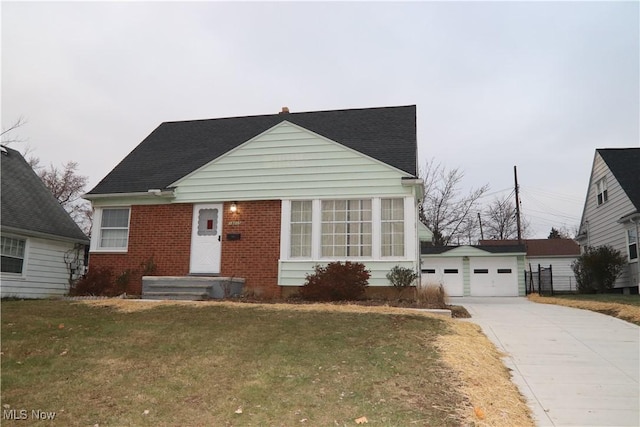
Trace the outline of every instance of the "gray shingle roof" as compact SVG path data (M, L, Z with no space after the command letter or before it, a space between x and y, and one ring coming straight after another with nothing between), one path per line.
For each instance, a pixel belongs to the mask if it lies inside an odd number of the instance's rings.
M1 163L1 200L0 219L3 230L41 233L79 242L89 243L87 237L59 203L18 151L6 147L6 152L0 153Z
M416 176L417 172L416 105L405 106L293 113L162 123L108 174L89 194L104 194L142 192L156 188L163 189L184 176L285 120L305 128L350 148Z
M640 210L640 148L622 148L620 149L598 149L596 150L603 159L637 210Z

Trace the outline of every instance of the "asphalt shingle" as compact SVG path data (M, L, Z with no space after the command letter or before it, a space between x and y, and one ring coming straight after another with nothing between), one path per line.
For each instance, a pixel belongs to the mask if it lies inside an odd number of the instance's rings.
M87 237L58 202L50 191L43 183L18 151L6 147L6 152L0 153L1 163L1 201L0 215L3 231L19 231L41 233L81 242L88 243Z
M307 112L162 123L108 174L88 195L142 192L155 188L163 189L184 176L285 120L305 128L350 148L411 174L417 177L416 105L406 106Z
M640 210L640 148L622 148L620 149L597 149L597 151L605 162L637 210Z

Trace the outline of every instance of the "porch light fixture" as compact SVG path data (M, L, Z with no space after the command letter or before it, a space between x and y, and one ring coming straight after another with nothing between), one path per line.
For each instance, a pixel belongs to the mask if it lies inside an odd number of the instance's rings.
M236 202L232 202L231 206L230 207L230 212L232 213L236 213L237 209L237 205Z

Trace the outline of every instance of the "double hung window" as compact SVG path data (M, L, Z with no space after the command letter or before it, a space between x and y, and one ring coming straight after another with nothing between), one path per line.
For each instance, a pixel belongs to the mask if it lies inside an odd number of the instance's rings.
M638 259L638 237L637 232L635 228L627 229L628 252L629 258L630 261Z
M608 192L607 187L606 180L603 178L596 183L596 185L597 205L601 205L606 202L607 202L608 198Z
M12 273L21 274L23 273L25 254L26 240L12 237L2 236L1 239L1 272L6 273Z
M291 206L291 233L290 254L291 258L307 258L311 257L312 238L312 201L292 201Z
M394 256L404 256L404 199L381 199L381 216L382 226L381 233L382 239L381 254L383 257Z
M129 224L129 208L104 208L102 211L100 229L99 249L111 249L122 250L126 249L128 244Z

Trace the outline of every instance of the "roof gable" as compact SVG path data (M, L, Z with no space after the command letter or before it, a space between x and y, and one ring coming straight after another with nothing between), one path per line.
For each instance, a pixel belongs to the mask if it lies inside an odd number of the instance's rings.
M597 149L597 151L628 197L637 210L640 210L640 148L623 148L621 149Z
M2 228L6 231L19 231L43 234L88 243L88 239L40 179L18 151L8 148L1 155L1 210L0 215Z
M402 180L409 174L292 123L284 121L235 148L172 184L175 196L174 202L223 201L230 199L243 200L278 198L286 199L305 197L353 196L365 192L369 195L401 194L412 190L403 185Z
M416 106L410 106L376 108L309 112L162 123L108 174L89 194L102 194L144 192L153 188L165 188L189 174L285 120L417 177Z

